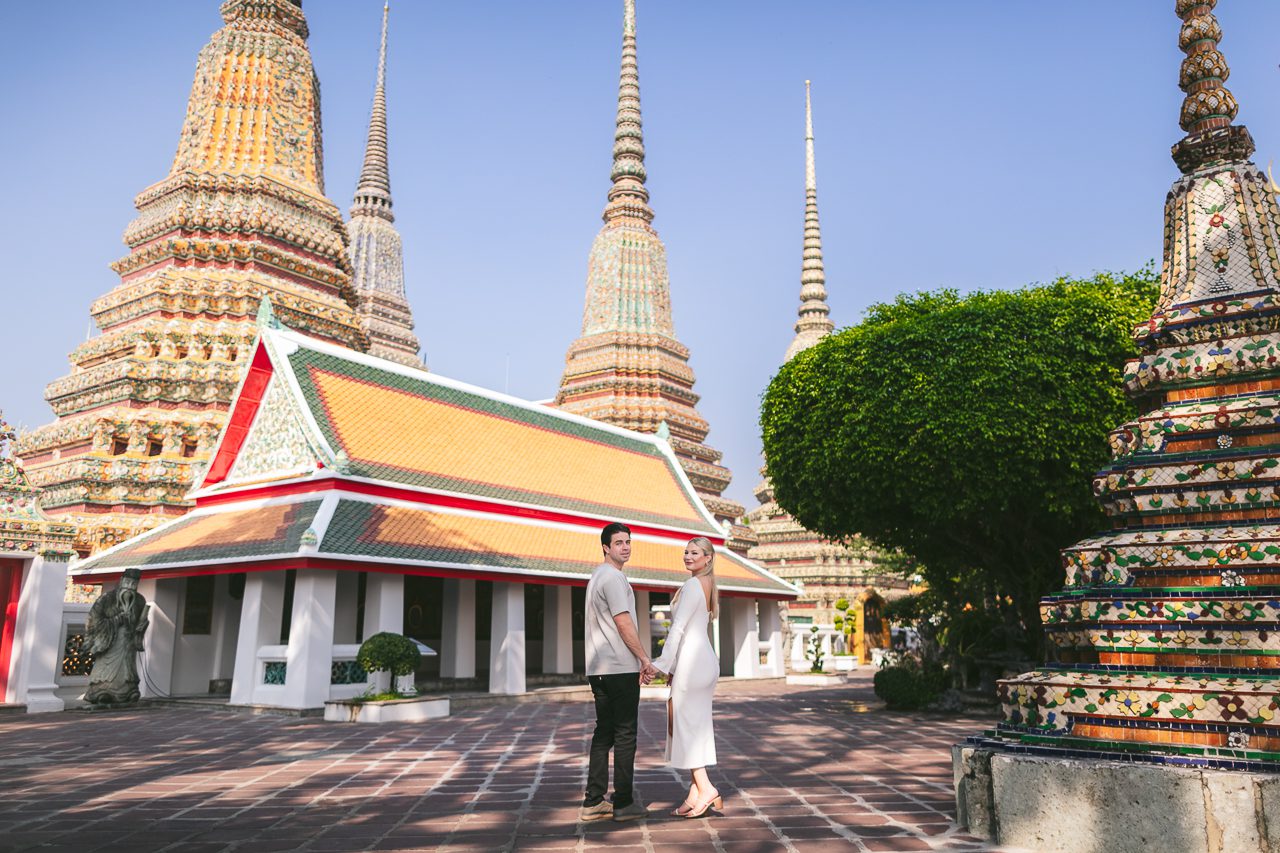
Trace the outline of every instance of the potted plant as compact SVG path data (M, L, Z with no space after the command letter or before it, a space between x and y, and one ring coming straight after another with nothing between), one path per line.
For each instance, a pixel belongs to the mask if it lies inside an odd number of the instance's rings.
M389 681L393 675L396 679L396 693L403 695L415 695L413 675L421 659L419 648L409 637L388 632L381 632L370 637L363 642L357 654L357 661L373 678L371 690L377 695L389 691Z

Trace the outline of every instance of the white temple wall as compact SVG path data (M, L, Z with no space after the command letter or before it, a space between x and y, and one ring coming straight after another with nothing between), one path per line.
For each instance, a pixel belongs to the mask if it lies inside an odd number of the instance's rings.
M149 604L149 622L143 639L144 649L139 668L141 697L166 697L174 695L174 679L177 644L177 628L184 580L180 578L144 579L139 582L138 589Z
M404 575L371 571L367 576L365 603L364 628L362 640L381 632L404 634L404 615L405 581Z
M768 649L768 657L760 672L763 677L782 677L786 675L785 656L782 633L781 602L761 598L758 602L758 615L760 624L759 633L760 640Z
M567 674L573 672L572 614L571 610L572 588L564 585L548 585L543 587L544 593L544 616L542 650L542 672L550 674Z
M526 692L526 672L525 616L524 609L525 585L521 583L494 582L493 587L491 622L491 634L489 646L489 692L500 694L518 694Z

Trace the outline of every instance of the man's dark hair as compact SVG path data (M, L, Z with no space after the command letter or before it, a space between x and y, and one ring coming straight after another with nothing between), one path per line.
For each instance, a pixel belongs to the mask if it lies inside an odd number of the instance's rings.
M619 533L625 533L629 536L633 533L628 526L619 522L614 522L607 525L602 529L600 537L602 546L606 548L610 546L613 537Z

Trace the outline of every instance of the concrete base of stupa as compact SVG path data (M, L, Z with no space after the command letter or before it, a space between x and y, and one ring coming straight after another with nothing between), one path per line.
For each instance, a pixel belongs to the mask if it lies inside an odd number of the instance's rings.
M958 821L974 835L1008 847L1076 853L1120 851L1176 850L1180 853L1235 853L1280 850L1280 774L1273 774L1104 760L1030 756L961 743L952 748Z

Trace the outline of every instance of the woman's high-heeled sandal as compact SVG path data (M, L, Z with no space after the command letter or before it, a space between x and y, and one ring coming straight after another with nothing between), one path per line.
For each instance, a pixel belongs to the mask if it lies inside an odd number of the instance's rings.
M687 816L693 809L695 804L686 799L683 804L674 809L670 813L672 816L683 817Z
M715 795L705 802L695 805L691 811L684 816L687 819L702 817L708 810L714 806L717 811L723 810L723 800L717 789Z

